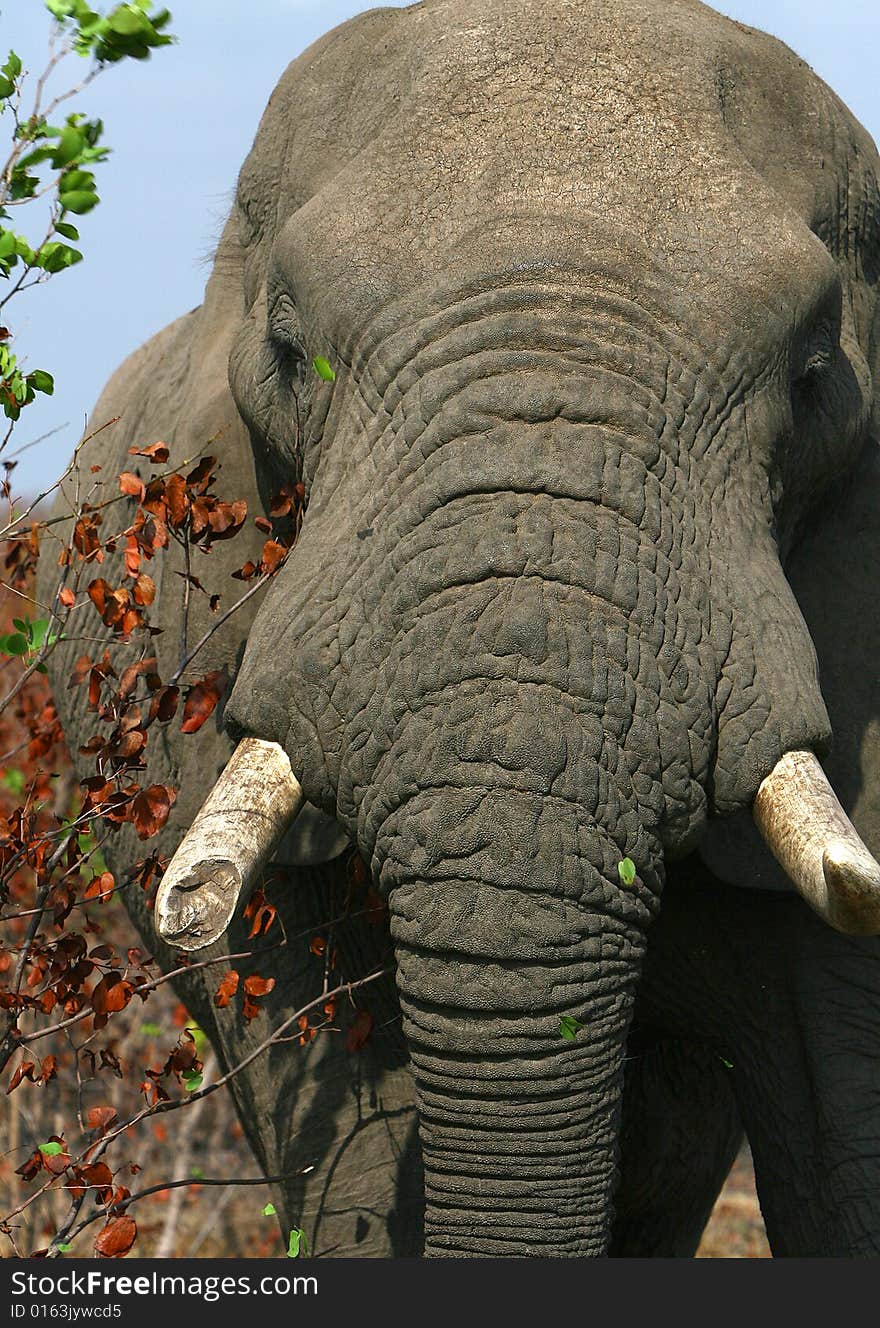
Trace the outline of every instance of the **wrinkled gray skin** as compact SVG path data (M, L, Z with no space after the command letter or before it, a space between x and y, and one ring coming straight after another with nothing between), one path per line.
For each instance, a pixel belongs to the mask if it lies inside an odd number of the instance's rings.
M159 335L118 371L93 417L124 416L101 444L106 474L128 467L131 441L172 440L176 459L210 450L223 458L221 491L252 503L302 474L310 502L296 550L257 610L250 605L213 639L196 672L225 663L239 674L224 715L195 739L169 733L149 772L183 787L162 847L172 849L241 733L283 743L317 815L289 843L274 894L292 938L337 912L345 893L350 836L389 902L397 981L362 993L379 1031L361 1055L346 1056L339 1035L276 1048L233 1086L248 1136L268 1173L315 1169L276 1188L283 1226L306 1225L319 1255L476 1256L690 1255L746 1125L775 1254L839 1255L880 1253L880 971L878 943L832 934L791 894L767 892L775 871L748 829L757 785L787 749L833 750L827 768L864 837L879 851L876 580L880 471L871 432L880 258L876 148L840 102L789 49L690 0L429 0L405 10L374 10L328 35L291 66L273 96L245 167L203 306ZM315 992L322 968L301 939L258 966L280 978L265 1015L243 1030L238 1012L212 1006L216 971L181 984L186 999L230 1064ZM381 960L388 933L359 919L340 931L341 963L356 977ZM166 569L160 591L160 655L169 673L180 649L181 583ZM228 575L249 553L240 539L197 559L196 573L231 602ZM92 732L79 690L60 694L72 738ZM134 916L164 965L172 962L136 899ZM338 367L333 386L302 368L317 354ZM143 850L122 833L110 859L121 866ZM194 598L189 642L210 622L203 596ZM565 1013L584 1024L573 1043L558 1034ZM290 858L335 854L329 866L293 867ZM617 875L625 855L639 868L631 889Z

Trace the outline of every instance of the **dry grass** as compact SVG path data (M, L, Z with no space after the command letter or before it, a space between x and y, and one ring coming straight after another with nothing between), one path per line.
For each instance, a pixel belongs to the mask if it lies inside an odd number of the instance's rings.
M717 1200L697 1253L697 1258L771 1258L756 1193L752 1163L748 1149L744 1147L733 1168L722 1192Z

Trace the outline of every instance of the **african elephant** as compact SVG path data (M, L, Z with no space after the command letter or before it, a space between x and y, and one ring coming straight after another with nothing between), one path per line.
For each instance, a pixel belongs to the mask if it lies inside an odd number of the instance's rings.
M273 896L292 939L339 912L354 844L389 908L395 974L365 994L377 1032L356 1056L328 1033L304 1048L281 1045L233 1082L241 1118L267 1174L296 1174L276 1187L282 1224L306 1226L319 1256L690 1255L746 1127L775 1254L875 1254L880 1250L878 869L822 783L819 756L865 841L879 851L876 580L880 465L872 433L880 239L876 148L833 93L786 47L691 0L430 0L364 14L325 37L292 64L273 95L242 173L202 306L139 350L112 379L92 419L123 416L104 444L104 474L131 468L130 444L164 436L182 458L210 447L223 461L223 487L258 510L284 483L303 482L308 505L296 547L257 608L255 599L213 636L197 670L224 665L237 677L226 705L198 737L151 739L149 775L182 787L161 846L170 853L242 736L283 748L310 807L279 850ZM214 1007L211 970L180 984L227 1066L265 1037L266 1025ZM301 943L277 957L269 1017L289 1016L314 995L318 963ZM353 978L383 963L390 931L352 917L335 938ZM182 593L169 559L159 588L160 666L174 671ZM225 595L245 553L234 541L197 560L205 588ZM129 907L163 965L174 959L137 897ZM88 731L80 691L58 691L69 733ZM751 819L759 790L758 821L810 906L790 888ZM111 866L143 852L126 828L111 847ZM248 929L237 916L215 953L242 949ZM192 601L191 641L211 623L206 595ZM76 644L61 645L57 675L65 680ZM311 371L317 355L335 366L333 383Z

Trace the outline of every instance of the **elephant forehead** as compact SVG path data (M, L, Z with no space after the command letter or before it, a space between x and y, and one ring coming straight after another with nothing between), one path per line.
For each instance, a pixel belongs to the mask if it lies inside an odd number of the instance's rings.
M577 0L448 0L382 14L382 28L347 25L332 44L293 68L273 100L240 186L240 196L275 246L272 259L302 296L305 316L311 304L330 328L335 296L347 328L448 265L451 246L478 251L484 271L491 259L494 218L559 219L607 233L617 225L667 268L683 276L726 274L714 297L724 305L737 271L745 281L796 292L799 259L808 289L817 261L807 229L821 210L820 140L829 133L818 80L783 45L731 22L693 0ZM586 252L581 234L570 247Z

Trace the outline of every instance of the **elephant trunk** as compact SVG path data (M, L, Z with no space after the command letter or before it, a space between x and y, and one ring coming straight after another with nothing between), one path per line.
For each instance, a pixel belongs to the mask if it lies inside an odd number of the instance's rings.
M647 926L659 889L661 852L641 835L614 837L577 804L503 788L422 793L389 818L377 842L380 881L389 894L401 1006L416 1085L426 1180L426 1254L443 1257L537 1256L554 1257L600 1256L605 1251L616 1167L616 1141L625 1045ZM639 875L627 885L618 865L633 853L640 861Z

